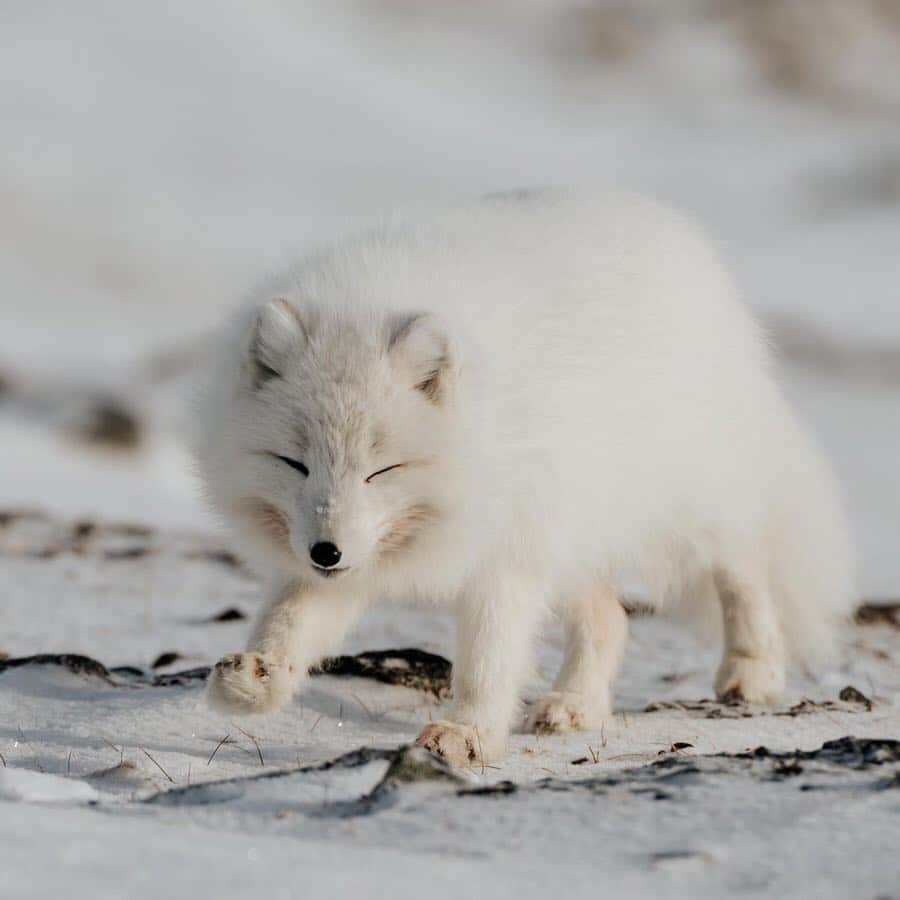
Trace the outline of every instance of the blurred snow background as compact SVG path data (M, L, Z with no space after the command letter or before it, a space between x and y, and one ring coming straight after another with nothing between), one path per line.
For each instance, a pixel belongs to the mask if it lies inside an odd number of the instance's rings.
M429 3L395 0L257 0L252 4L7 0L0 7L0 503L164 524L207 525L182 445L185 389L205 336L258 274L302 249L397 208L431 206L493 190L551 183L611 182L644 190L690 211L705 223L780 345L785 386L838 467L859 549L861 588L868 594L897 594L900 580L900 0L451 0Z

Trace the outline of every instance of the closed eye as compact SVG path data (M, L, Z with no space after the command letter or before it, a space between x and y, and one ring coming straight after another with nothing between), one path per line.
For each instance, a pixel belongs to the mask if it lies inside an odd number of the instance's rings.
M273 454L273 456L287 465L299 472L305 477L309 477L309 471L305 464L301 461L276 454Z
M365 483L368 483L378 476L388 472L405 466L405 464L394 464L378 470L371 474L365 478Z

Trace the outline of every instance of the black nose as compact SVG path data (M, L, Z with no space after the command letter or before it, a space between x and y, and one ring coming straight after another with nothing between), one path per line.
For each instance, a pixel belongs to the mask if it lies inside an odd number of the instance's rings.
M341 558L341 552L336 545L330 542L317 542L310 547L310 557L315 564L323 568L331 568L337 565Z

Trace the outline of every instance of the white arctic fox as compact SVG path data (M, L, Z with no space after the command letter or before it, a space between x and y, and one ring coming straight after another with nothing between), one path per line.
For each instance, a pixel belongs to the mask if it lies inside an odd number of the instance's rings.
M451 604L458 612L458 643L453 666L453 702L445 720L426 724L417 740L457 764L502 756L528 670L531 646L546 609L558 608L568 628L565 660L554 688L531 709L530 727L542 731L595 728L610 712L610 687L623 653L627 628L617 581L623 573L639 573L653 602L713 596L705 615L724 624L724 653L715 683L717 694L771 703L783 692L787 659L824 650L852 599L848 543L830 472L793 417L772 376L767 345L708 244L678 216L640 198L545 192L501 195L416 226L387 226L351 238L308 258L263 289L221 347L204 405L198 453L211 499L236 531L250 560L270 576L269 599L246 652L223 657L212 674L210 699L235 714L272 711L288 701L313 664L331 651L369 603L409 598Z

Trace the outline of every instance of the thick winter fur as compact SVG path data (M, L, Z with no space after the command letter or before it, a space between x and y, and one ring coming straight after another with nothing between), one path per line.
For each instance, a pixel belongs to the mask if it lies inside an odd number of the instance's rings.
M386 600L423 600L450 604L459 612L452 706L445 721L428 724L418 740L457 763L502 756L537 632L547 609L560 609L569 634L567 656L553 691L532 707L530 725L541 732L597 727L610 712L610 688L625 646L627 627L617 587L622 574L637 572L656 605L686 597L718 596L725 645L715 689L754 702L775 702L783 691L787 660L828 651L836 625L851 607L850 559L844 525L829 470L793 417L773 378L766 342L707 243L677 215L638 198L545 192L494 197L421 225L383 227L323 250L262 289L223 343L202 409L198 454L212 501L234 527L248 556L271 578L270 597L247 651L219 662L210 687L211 700L231 712L266 712L287 702L314 662L331 651L368 604ZM314 567L308 549L317 542L332 542L342 553L336 574ZM715 605L705 605L706 617L719 619Z

